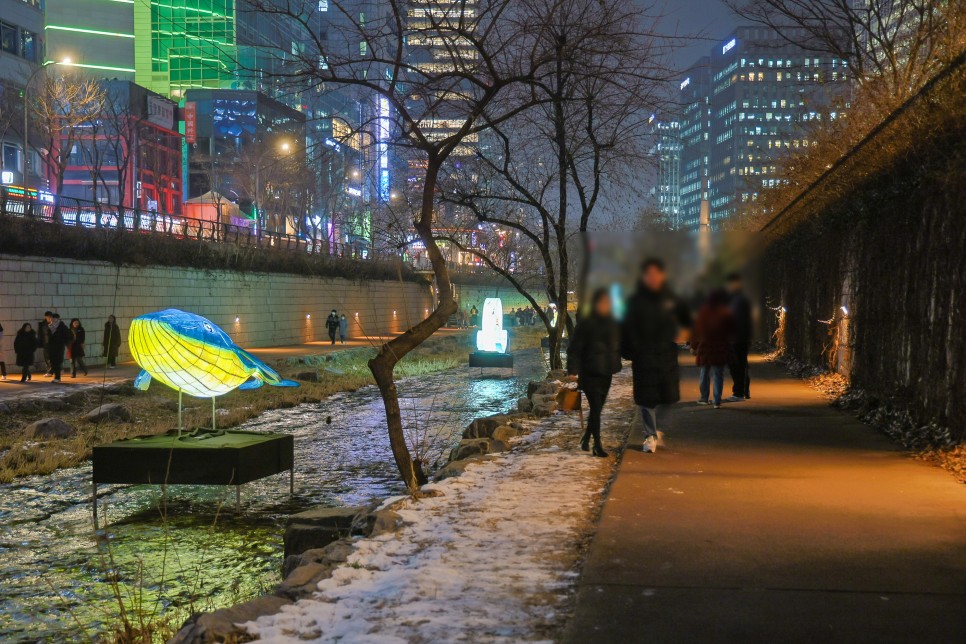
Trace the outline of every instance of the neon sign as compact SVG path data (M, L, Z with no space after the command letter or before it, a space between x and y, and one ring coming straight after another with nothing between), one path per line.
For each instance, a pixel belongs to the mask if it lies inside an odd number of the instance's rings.
M680 90L684 90L690 83L690 77L686 77L680 84Z
M733 38L728 42L722 46L722 54L725 54L736 46L736 39Z

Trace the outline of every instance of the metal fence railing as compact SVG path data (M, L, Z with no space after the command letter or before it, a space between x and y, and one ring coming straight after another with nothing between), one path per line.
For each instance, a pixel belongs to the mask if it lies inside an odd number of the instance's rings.
M57 225L110 230L122 229L129 232L163 235L168 237L231 244L239 246L271 248L359 260L398 258L398 256L377 253L368 248L316 238L309 234L297 235L258 229L256 222L232 217L228 222L146 211L68 197L56 197L48 193L11 187L0 187L0 216L26 218Z

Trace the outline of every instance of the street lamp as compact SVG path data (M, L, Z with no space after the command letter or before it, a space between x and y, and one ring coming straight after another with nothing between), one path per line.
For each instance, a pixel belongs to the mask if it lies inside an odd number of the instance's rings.
M261 158L260 155L255 165L255 207L257 210L259 225L259 236L266 224L262 215L260 204L260 198L261 184L260 182ZM288 142L283 142L279 147L280 151L286 153L290 151L291 147ZM269 164L265 167L269 167L279 161L277 158L273 163Z
M23 130L22 134L23 138L22 143L23 164L22 178L25 189L27 186L27 169L28 147L29 143L28 138L28 120L29 88L34 79L38 74L46 69L47 65L56 65L61 64L69 66L72 62L71 58L66 57L60 62L53 61L44 64L40 66L30 74L24 86L23 107Z

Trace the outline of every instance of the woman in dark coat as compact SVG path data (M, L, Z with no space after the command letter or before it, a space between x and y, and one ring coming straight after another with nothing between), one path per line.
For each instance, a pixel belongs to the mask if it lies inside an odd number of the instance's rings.
M696 363L700 367L699 384L700 395L699 404L709 404L710 382L713 377L713 408L720 408L723 388L724 368L728 364L732 339L735 331L735 319L730 309L727 293L719 288L711 293L697 315L692 342L692 347L696 357Z
M38 347L38 342L36 333L29 323L24 323L21 328L16 334L14 342L14 351L16 355L16 364L22 368L22 373L21 382L25 382L31 380L31 375L30 370L34 363L35 357L35 353Z
M587 398L590 409L587 427L581 441L581 449L588 451L590 438L594 439L593 456L607 457L601 443L600 430L602 409L606 401L613 375L621 370L620 343L620 329L612 314L612 303L606 289L599 289L593 293L590 314L579 320L568 348L568 373L578 376L580 388Z
M71 361L71 377L76 379L78 367L83 371L84 376L88 375L85 359L85 351L86 333L79 319L73 318L70 322L70 330L72 335L70 343L68 347L68 356Z
M109 369L116 368L116 362L119 352L121 344L121 332L117 323L114 315L110 315L104 326L103 347L103 354L107 359L107 364Z

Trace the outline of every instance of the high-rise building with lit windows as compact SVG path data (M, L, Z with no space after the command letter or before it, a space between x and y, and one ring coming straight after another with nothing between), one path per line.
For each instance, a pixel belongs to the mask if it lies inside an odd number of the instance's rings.
M22 116L24 86L43 62L44 42L43 27L44 23L43 2L39 0L0 0L0 114L5 126L0 133L0 184L42 187L42 166L37 151L29 144L24 151Z
M710 158L710 129L711 123L710 100L710 57L703 57L688 69L685 76L679 83L681 98L680 134L681 146L680 194L679 199L680 215L678 219L680 228L693 230L699 226L703 202L707 204L708 182L708 169Z
M654 142L650 152L657 162L658 178L653 194L662 219L671 229L680 228L681 162L682 146L680 124L679 120L659 119L652 115L651 120L652 134Z
M741 27L713 47L707 68L709 76L704 88L699 90L693 73L682 81L682 104L693 113L683 119L682 206L686 227L696 228L700 223L700 202L706 200L710 226L715 227L740 210L742 205L755 201L763 190L781 185L780 167L786 156L806 150L812 140L811 129L823 120L841 118L847 109L850 71L845 61L789 43L789 39L766 27ZM701 177L702 172L707 172L706 186ZM704 193L699 200L695 195L698 190Z

